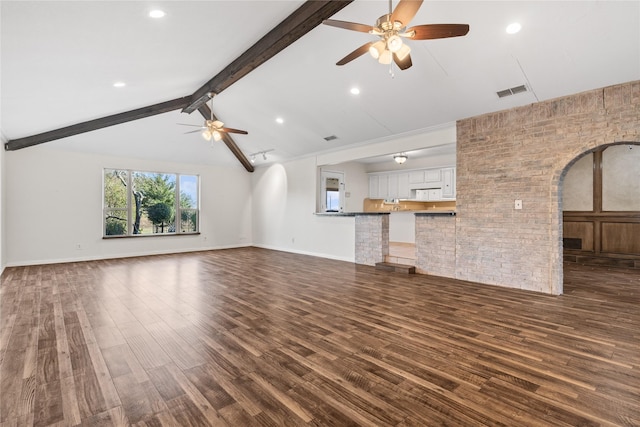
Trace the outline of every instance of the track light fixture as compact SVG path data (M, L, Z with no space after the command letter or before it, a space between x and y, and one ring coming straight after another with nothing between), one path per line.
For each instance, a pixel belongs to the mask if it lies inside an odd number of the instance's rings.
M256 159L256 156L260 156L260 154L265 162L267 160L267 156L266 153L273 151L275 150L273 149L267 149L269 150L264 150L249 154L251 164L255 163Z

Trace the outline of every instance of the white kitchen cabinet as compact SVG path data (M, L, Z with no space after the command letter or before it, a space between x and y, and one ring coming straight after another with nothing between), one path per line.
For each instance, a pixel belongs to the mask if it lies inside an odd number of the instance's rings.
M409 177L409 173L399 173L398 176L398 189L397 198L402 199L408 199L410 196Z
M438 183L442 181L441 173L441 169L426 169L428 170L424 170L424 180L425 184L436 183Z
M441 169L422 169L422 170L409 171L409 188L414 189L430 188L434 188L441 187L442 184Z
M379 189L379 176L377 175L369 175L369 198L374 199L378 199Z
M398 174L390 174L387 176L388 182L388 189L387 198L391 199L395 199L399 198L398 193L399 188L398 187Z
M428 200L431 201L437 201L442 199L442 189L440 188L434 188L436 189L431 189L427 190L428 192Z
M455 200L455 174L456 168L435 168L433 169L425 169L402 172L388 172L374 173L369 175L369 198L376 199L407 199L416 198L416 190L427 190L434 189L429 194L423 193L423 200L433 201L438 200Z
M455 183L456 175L456 168L443 168L441 172L442 172L442 199L455 199L456 195L456 187Z
M409 184L423 184L424 182L424 170L417 170L409 172Z
M434 188L432 189L428 189L416 190L416 200L421 201L439 201L443 199L442 192L442 188Z
M389 197L389 184L388 175L384 174L375 174L369 175L369 198L374 199L385 199Z
M456 168L443 168L442 171L442 199L456 199Z
M389 184L388 175L379 175L378 188L378 198L381 199L385 199L389 198Z

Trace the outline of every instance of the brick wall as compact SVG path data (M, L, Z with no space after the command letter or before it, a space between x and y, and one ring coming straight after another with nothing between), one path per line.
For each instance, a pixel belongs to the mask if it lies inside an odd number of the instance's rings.
M460 279L555 294L562 294L561 186L564 173L570 164L582 155L600 146L623 142L640 142L640 82L636 81L521 107L462 120L457 122L457 164L456 277ZM523 210L514 210L515 199L523 200Z
M355 218L355 263L374 266L376 262L384 262L385 255L389 255L389 214L357 214Z
M423 274L429 274L438 276L456 278L456 217L447 215L423 215L417 214L415 218L416 248L416 272Z

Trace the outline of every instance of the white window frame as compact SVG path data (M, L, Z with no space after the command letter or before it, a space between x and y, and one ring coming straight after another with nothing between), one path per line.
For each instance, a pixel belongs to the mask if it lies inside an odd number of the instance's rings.
M102 235L105 239L129 237L171 236L178 235L195 235L200 234L200 229L199 225L201 213L201 207L200 175L196 174L184 174L172 172L162 172L144 171L121 168L102 168ZM175 193L174 208L175 214L174 223L175 231L165 233L133 234L133 214L132 191L131 192L133 177L135 173L147 174L170 175L175 176ZM183 210L180 205L180 178L183 176L191 176L196 177L197 187L196 192L197 196L196 207L184 209L190 211L195 211L196 215L195 231L182 231L181 223ZM126 208L113 208L105 206L105 175L107 171L124 171L127 173L126 196L127 197ZM126 212L127 221L126 234L116 235L106 235L106 226L107 212L112 212L117 211Z

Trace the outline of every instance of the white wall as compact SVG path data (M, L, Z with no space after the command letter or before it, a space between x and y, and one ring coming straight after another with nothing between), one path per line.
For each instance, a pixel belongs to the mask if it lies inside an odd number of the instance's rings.
M390 137L386 137L376 141L367 141L358 146L337 151L322 154L317 156L317 163L320 165L329 165L384 155L390 155L394 153L438 147L449 144L456 143L456 123L433 127L430 129Z
M5 202L2 220L7 226L2 237L6 244L3 254L8 265L22 265L188 251L249 245L252 241L251 220L252 204L250 175L241 166L226 168L214 168L202 165L172 163L68 152L47 148L43 145L5 153L4 182ZM161 172L170 172L201 175L201 204L200 235L186 236L165 236L107 239L102 239L102 168L119 168Z
M5 259L5 232L4 234L5 226L5 213L4 215L5 205L4 201L5 193L5 181L4 177L5 173L5 155L4 144L6 141L4 137L0 137L0 142L3 146L0 146L0 276L3 272L6 264Z
M298 253L308 254L349 261L355 261L355 233L353 217L329 216L315 215L316 201L316 167L315 158L307 158L256 169L252 177L254 215L253 216L253 241L255 246Z
M575 162L568 171L565 177L562 191L563 201L562 205L564 210L569 211L593 211L593 171L594 167L593 162L594 160L592 152Z

